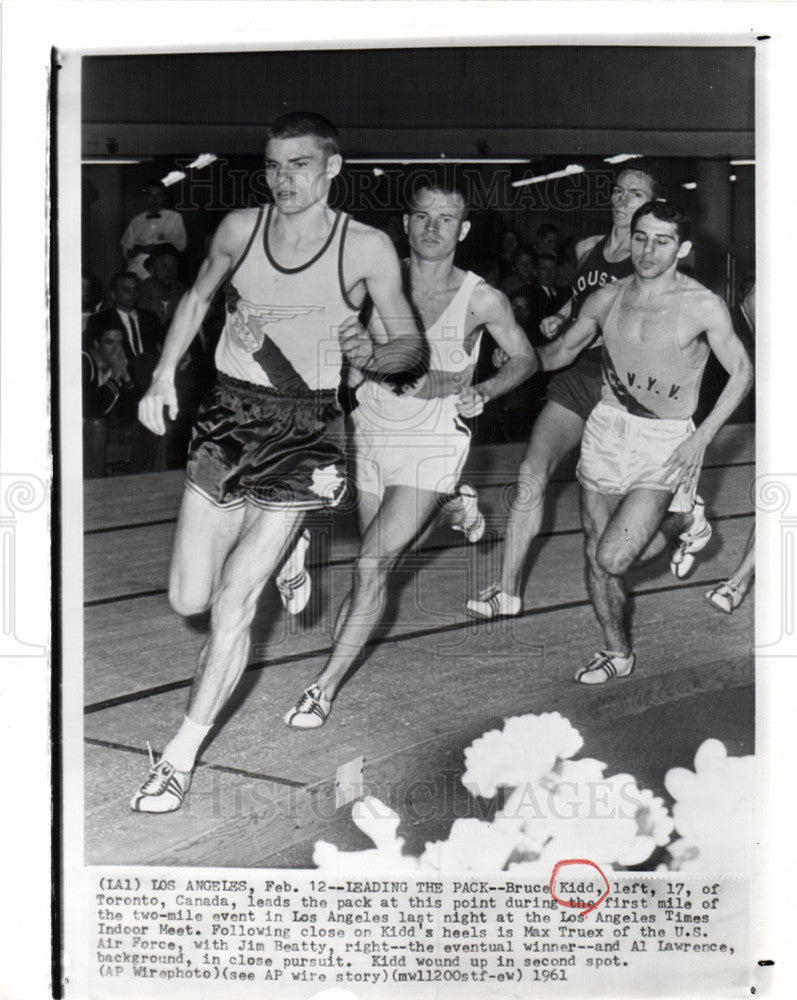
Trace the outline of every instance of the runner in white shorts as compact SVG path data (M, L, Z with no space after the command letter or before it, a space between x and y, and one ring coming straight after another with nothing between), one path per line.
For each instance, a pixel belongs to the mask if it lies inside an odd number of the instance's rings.
M401 379L365 380L358 390L359 403L354 418L361 543L350 592L345 599L336 624L333 651L323 671L284 718L288 726L314 729L326 720L339 685L384 615L388 572L444 502L453 507L465 532L479 531L475 497L452 496L466 458L471 434L462 418L478 416L487 401L514 388L534 373L538 365L533 349L515 319L507 297L475 275L453 266L456 249L469 230L465 196L454 184L426 177L414 190L403 222L411 250L405 273L411 300L420 318L429 348L425 371L405 374ZM492 378L471 386L481 332L485 326L510 359ZM379 336L373 325L369 333L378 342Z
M679 207L667 201L651 201L637 210L631 223L631 256L634 274L597 291L585 302L578 320L561 340L541 350L545 368L559 368L569 363L600 328L603 334L603 379L601 399L586 423L577 475L582 487L582 510L590 596L607 645L574 676L579 683L594 685L631 674L635 660L627 624L627 600L623 576L640 555L649 558L661 551L672 533L684 524L683 514L666 515L676 494L681 493L681 510L689 510L707 445L740 403L752 384L752 365L734 329L725 303L701 284L677 271L677 262L690 252L689 219ZM692 422L706 361L712 350L730 377L711 412L696 430Z
M356 392L359 404L352 415L355 430L356 480L359 492L382 498L389 486L405 486L447 497L455 493L469 451L471 432L457 409L461 398L453 392L443 396L426 394L438 391L443 380L449 385L467 386L471 379L481 337L481 327L476 327L466 344L458 334L466 329L472 293L484 281L477 275L469 271L443 313L425 332L429 350L429 372L416 384L399 395L386 384L366 379ZM472 517L454 526L465 527L474 542L483 532L485 524L475 508Z

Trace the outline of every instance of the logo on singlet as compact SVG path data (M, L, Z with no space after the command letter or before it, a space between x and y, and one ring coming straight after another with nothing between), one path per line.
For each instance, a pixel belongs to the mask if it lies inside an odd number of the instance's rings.
M257 351L262 345L268 326L287 320L293 320L311 313L323 313L326 307L314 305L280 306L257 305L250 303L243 299L238 299L235 310L229 314L228 322L230 331L244 349L250 353Z

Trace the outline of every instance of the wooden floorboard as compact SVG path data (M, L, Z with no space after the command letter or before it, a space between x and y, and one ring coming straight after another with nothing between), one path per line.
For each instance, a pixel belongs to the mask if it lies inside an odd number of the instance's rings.
M280 719L318 670L319 664L309 659L295 664L278 664L245 677L214 739L202 755L210 763L264 773L303 784L325 779L341 764L358 755L379 756L438 735L466 721L496 715L549 710L553 698L581 699L595 712L610 712L617 699L632 698L635 689L657 676L684 669L695 670L722 657L752 659L750 648L753 602L748 600L731 618L712 611L695 590L684 588L669 594L640 597L633 606L633 627L638 658L637 674L623 684L609 685L597 692L572 684L572 675L600 645L599 631L590 607L585 606L478 627L429 639L422 637L376 646L342 691L335 708L334 722L308 734L287 729ZM161 749L184 711L185 692L175 690L143 705L134 701L85 717L85 736L144 749L146 739Z
M90 603L166 588L174 525L170 522L117 530L86 536L84 548L84 578L85 600ZM705 498L710 516L725 516L751 512L752 506L749 491L754 476L752 468L731 466L705 470L701 479L701 494ZM358 547L355 520L351 515L337 518L328 516L311 523L311 533L316 537L307 557L310 566L354 559ZM547 492L543 534L566 531L579 531L581 527L579 489L575 482L553 484ZM490 535L502 535L506 526L510 491L503 487L479 486L480 508L484 511ZM428 546L462 546L461 538L446 527L438 527L424 544Z
M616 732L620 750L624 729L654 710L677 706L751 686L754 603L752 596L730 617L717 613L702 598L708 581L726 577L740 556L752 522L749 486L754 477L752 427L727 427L711 448L701 484L716 532L689 581L675 581L664 557L633 572L632 624L639 664L632 677L595 690L572 683L572 674L600 645L599 631L585 591L577 487L564 476L548 492L546 534L534 545L521 618L478 623L464 618L464 601L496 577L502 555L507 491L523 445L473 449L471 479L479 488L491 533L483 544L468 547L444 528L392 578L388 624L343 689L327 726L305 734L286 728L280 718L319 669L328 648L334 612L349 583L356 540L352 519L337 518L317 553L316 592L309 613L294 619L284 614L273 587L266 588L253 629L252 668L245 675L207 745L183 810L169 817L132 814L126 802L147 771L146 742L161 748L182 716L189 682L205 635L201 621L185 621L171 612L163 592L181 472L89 482L86 495L86 594L85 628L86 766L86 858L91 863L256 865L306 863L312 841L341 826L342 813L334 808L334 769L362 753L367 788L406 806L409 785L460 766L462 747L509 715L559 710L578 725Z
M85 698L88 705L192 677L196 659L206 634L201 621L195 623L174 615L164 595L88 608L85 613ZM498 576L504 545L498 544L442 551L411 561L406 570L395 574L391 580L388 616L383 635L394 637L421 629L441 629L460 623L467 625L464 602ZM350 581L351 566L328 568L317 576L315 595L307 611L294 619L283 611L272 586L266 589L252 633L252 661L290 658L328 650L336 609ZM583 572L583 541L580 533L540 541L533 546L524 597L524 609L528 612L549 606L588 600ZM749 517L723 521L687 583L715 580L727 576L742 552L751 523ZM671 576L665 556L631 573L632 588L683 587Z

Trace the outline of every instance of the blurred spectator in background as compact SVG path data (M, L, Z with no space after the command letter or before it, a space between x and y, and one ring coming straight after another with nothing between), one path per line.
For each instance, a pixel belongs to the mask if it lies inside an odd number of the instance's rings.
M497 425L493 440L514 441L528 437L535 419L544 404L548 373L539 370L528 380L493 402L492 415ZM534 347L544 344L547 340L538 332L541 319L550 314L547 297L533 275L530 283L521 286L508 296L517 321ZM563 298L557 297L554 301L561 305ZM556 258L552 258L554 270Z
M84 342L90 344L99 339L105 330L122 329L124 336L124 350L129 363L138 369L138 373L142 378L153 369L163 341L163 329L156 315L148 310L138 308L140 292L140 281L134 273L120 272L111 279L111 291L114 304L88 317Z
M512 271L502 282L502 289L509 297L519 288L528 284L534 273L534 258L533 249L528 245L520 244L513 255Z
M558 311L568 297L568 291L558 285L558 264L556 256L548 251L538 254L535 272L523 288L528 299L529 309L530 338L535 345L541 345L547 341L539 332L540 322L546 317Z
M98 283L93 277L84 275L81 280L81 330L85 331L88 318L100 308L102 298Z
M562 244L556 284L566 289L570 289L576 280L578 268L577 263L576 247L582 237L571 235L566 238Z
M139 423L137 415L138 402L149 383L135 379L134 367L125 350L125 334L117 322L117 327L98 330L82 356L84 478L94 478L115 472L141 472L164 466L161 455L163 449L159 438Z
M543 223L537 229L532 245L535 257L535 265L541 255L548 254L552 254L558 263L561 254L562 246L562 234L558 227L552 223Z
M501 247L500 256L498 262L498 279L499 283L503 282L512 272L515 252L520 244L520 240L517 232L513 229L506 229L501 235Z
M500 270L497 262L490 260L482 260L473 265L471 269L493 287L500 288Z
M180 213L166 207L166 189L161 180L149 182L143 189L145 211L133 217L126 229L121 241L127 269L143 280L149 277L144 265L145 260L150 256L158 245L167 243L172 244L180 253L185 250L187 243L186 233Z
M138 302L140 308L154 312L166 332L178 304L187 287L179 280L179 253L171 243L164 243L156 247L144 262L144 267L150 276L142 282Z

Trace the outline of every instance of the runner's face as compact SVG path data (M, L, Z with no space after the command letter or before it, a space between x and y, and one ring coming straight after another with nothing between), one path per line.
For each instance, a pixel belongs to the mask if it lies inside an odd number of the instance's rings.
M470 227L470 223L463 220L465 205L461 196L457 194L447 194L422 187L414 196L414 202L409 213L404 215L404 226L411 251L420 258L426 260L442 260L454 253L458 242L464 239Z
M614 226L625 228L629 227L634 213L637 209L647 202L653 199L653 187L650 177L646 174L639 171L627 170L620 175L613 189L611 201Z
M651 214L647 214L638 219L631 237L631 259L636 275L643 279L653 279L676 267L678 260L686 256L691 248L691 244L688 240L680 244L675 223L660 221Z
M315 204L325 205L332 179L340 170L342 163L340 155L327 156L313 135L293 138L269 140L266 149L266 180L274 198L276 209L283 214L296 214Z

